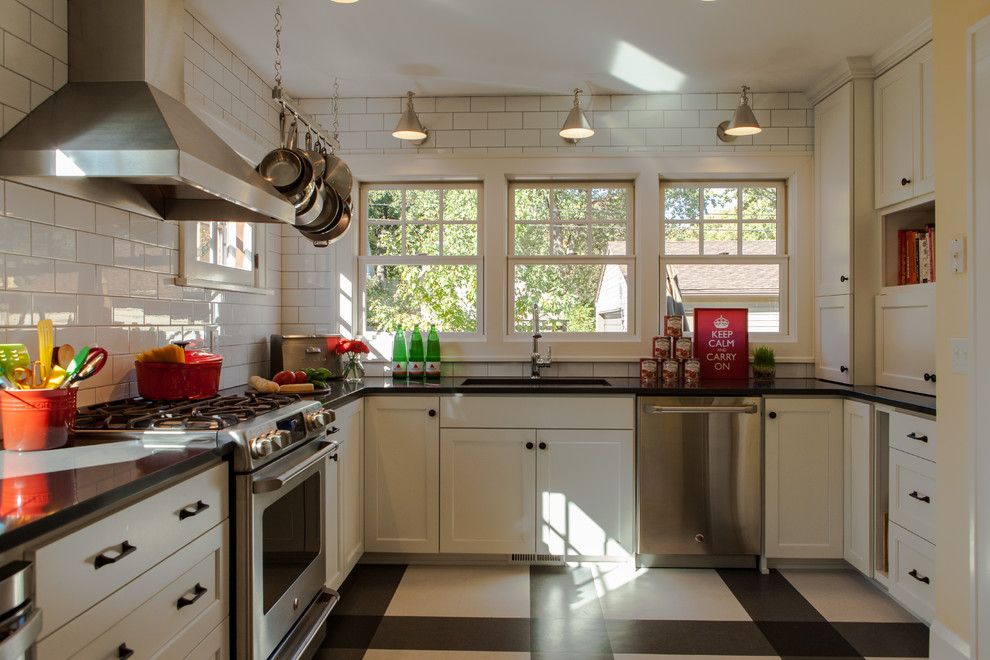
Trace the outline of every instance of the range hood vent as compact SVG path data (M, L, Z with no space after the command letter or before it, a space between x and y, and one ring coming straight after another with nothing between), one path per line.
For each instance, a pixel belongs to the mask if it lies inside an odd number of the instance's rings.
M294 207L181 101L183 86L184 10L182 0L69 0L70 81L35 109L0 140L0 176L58 191L62 182L68 193L115 205L134 198L166 220L234 220L295 223Z

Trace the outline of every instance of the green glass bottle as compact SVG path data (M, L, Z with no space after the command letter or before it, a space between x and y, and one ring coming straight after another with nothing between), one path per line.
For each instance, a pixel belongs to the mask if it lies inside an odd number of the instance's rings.
M391 370L391 374L393 378L406 378L408 373L408 363L405 333L401 325L397 325L394 336L392 357Z
M424 347L422 334L417 323L411 333L409 349L408 374L409 378L422 378L424 373Z
M425 365L424 369L426 378L440 379L441 375L441 363L440 340L439 335L436 329L435 325L431 324L427 339Z

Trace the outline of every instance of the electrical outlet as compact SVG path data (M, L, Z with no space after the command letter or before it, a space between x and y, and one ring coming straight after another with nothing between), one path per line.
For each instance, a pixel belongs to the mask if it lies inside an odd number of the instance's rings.
M951 356L951 367L953 373L962 374L968 373L969 369L969 342L968 338L950 338Z
M966 272L966 259L965 236L961 235L957 235L952 238L950 242L950 257L951 269L953 273L960 274Z

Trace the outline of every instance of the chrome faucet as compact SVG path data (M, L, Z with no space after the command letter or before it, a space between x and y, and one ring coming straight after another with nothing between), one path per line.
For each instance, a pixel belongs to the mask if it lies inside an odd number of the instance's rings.
M538 304L533 304L533 344L531 358L531 378L536 379L540 378L540 369L548 368L552 362L552 347L548 347L546 356L541 355L539 348L539 341L542 337L540 330L540 325L539 308Z

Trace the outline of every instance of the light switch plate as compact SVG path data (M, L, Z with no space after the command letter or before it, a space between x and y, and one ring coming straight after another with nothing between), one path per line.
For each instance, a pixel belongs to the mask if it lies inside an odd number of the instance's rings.
M965 236L961 235L957 235L952 238L950 242L950 257L951 269L953 273L964 273L966 269L966 259Z
M962 374L968 373L969 369L969 338L950 338L951 356L951 367L953 373Z

